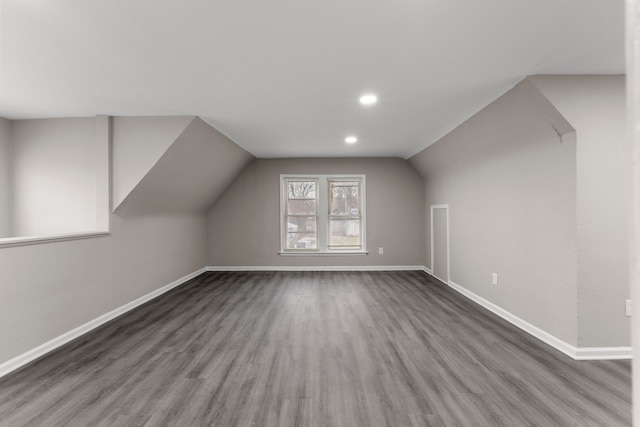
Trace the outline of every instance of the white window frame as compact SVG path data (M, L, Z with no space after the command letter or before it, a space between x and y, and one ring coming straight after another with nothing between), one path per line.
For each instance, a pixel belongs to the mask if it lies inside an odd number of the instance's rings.
M295 256L350 255L367 255L366 236L366 176L362 174L280 174L280 255L286 256L291 255ZM360 226L361 248L357 249L350 248L345 249L329 248L329 220L331 216L329 210L329 184L330 180L360 180ZM317 249L286 249L287 238L286 209L288 197L286 184L287 180L305 180L317 182L317 212L316 235Z

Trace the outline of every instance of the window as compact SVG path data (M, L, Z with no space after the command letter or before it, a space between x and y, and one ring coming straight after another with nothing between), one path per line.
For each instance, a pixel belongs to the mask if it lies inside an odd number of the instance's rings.
M312 254L323 253L366 253L365 238L365 218L364 214L365 200L364 188L365 180L364 175L345 176L341 175L281 175L281 253L308 253Z

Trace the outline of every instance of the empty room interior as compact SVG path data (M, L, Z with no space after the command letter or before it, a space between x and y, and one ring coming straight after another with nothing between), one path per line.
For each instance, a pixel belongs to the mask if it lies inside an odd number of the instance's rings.
M0 426L628 426L632 424L630 242L631 182L623 1L364 2L311 2L167 1L97 2L0 0Z

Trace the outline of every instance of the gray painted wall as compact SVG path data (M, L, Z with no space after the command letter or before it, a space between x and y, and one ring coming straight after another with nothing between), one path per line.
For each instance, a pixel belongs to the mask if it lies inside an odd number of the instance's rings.
M130 213L126 217L110 213L110 236L29 245L0 247L0 350L0 364L199 269L206 265L207 241L206 209L252 156L198 119L191 118L183 130L191 128L170 158L176 165L161 169L164 176L178 168L187 168L198 152L204 157L197 160L214 169L194 178L215 176L216 182L193 182L193 191L189 196L177 195L173 197L188 197L181 209L153 210L154 206L166 206L167 200L156 201L147 197L135 201L137 208L145 214ZM93 133L109 132L106 122L99 118L95 127L93 117L85 128L83 119L57 119L53 126L49 120L21 123L23 133L41 135L40 129L54 130L44 142L76 140L79 127L95 154L96 142L109 137ZM167 127L163 120L132 120L125 120L128 132L114 132L112 146L121 148L132 140L120 136L145 133L135 127L141 123L146 135L158 135ZM151 141L137 148L136 162L146 164L144 159L152 159L150 168L163 159ZM124 162L120 156L113 159L113 176L131 178L132 162ZM195 176L186 170L185 176L173 176L182 186ZM156 180L145 171L142 180ZM41 149L50 153L55 148L48 145ZM94 173L90 179L95 189L96 178ZM162 182L152 182L151 186L162 187ZM41 153L33 152L37 159L41 159ZM95 223L95 207L91 217ZM110 212L110 207L105 205L105 211ZM160 192L156 196L161 197L166 193ZM203 187L210 189L204 194Z
M171 214L155 213L150 215L123 217L110 213L110 236L0 248L0 350L0 363L4 362L199 269L205 265L206 253L206 218L204 214L192 213ZM112 167L116 173L121 165L115 161ZM95 131L109 132L106 126L102 126ZM90 138L92 142L96 140L92 127Z
M530 78L542 92L573 125L578 130L577 151L577 218L578 240L578 343L581 347L602 346L628 346L630 341L630 319L625 316L625 299L629 298L629 248L628 244L630 164L627 137L625 89L625 77L621 75L599 76L537 76Z
M0 248L0 352L0 364L102 315L197 270L205 265L206 241L206 218L202 215L153 216L124 218L111 215L111 236L44 244Z
M338 266L415 265L424 265L425 249L424 233L425 225L424 185L422 179L406 160L395 158L343 158L335 159L255 159L232 184L213 206L208 215L208 266ZM366 174L366 215L368 256L323 256L309 257L279 256L280 242L279 232L280 174ZM384 255L378 255L378 247L384 247Z
M530 81L526 80L482 110L446 136L410 159L426 180L426 205L448 204L450 219L450 280L570 344L577 346L577 235L575 223L576 213L576 143L571 127ZM492 285L492 273L498 273L499 286ZM426 266L430 263L429 244L427 246ZM431 239L427 228L427 243ZM427 209L425 219L429 222Z
M0 237L12 237L12 224L11 171L11 121L0 117Z
M18 120L12 121L12 173L13 195L13 236L39 236L96 230L96 179L95 118L73 118L68 119Z

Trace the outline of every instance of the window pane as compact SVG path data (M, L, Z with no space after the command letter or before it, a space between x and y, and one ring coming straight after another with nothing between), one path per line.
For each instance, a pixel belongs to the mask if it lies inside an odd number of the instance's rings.
M338 246L359 247L361 246L360 231L360 221L351 219L340 219L330 218L330 237L329 246Z
M291 216L287 218L287 249L317 249L317 235L316 231L317 224L317 220L315 216L310 217L306 216Z
M331 215L360 215L359 188L359 181L353 181L347 182L339 181L332 181L330 184L330 211Z
M287 217L287 232L291 233L294 232L301 233L316 232L316 217L296 216Z
M291 199L287 201L287 213L291 215L299 215L301 214L314 215L317 213L316 206L316 199Z
M287 199L316 199L316 181L287 181Z
M317 244L316 233L287 233L287 249L317 249Z

